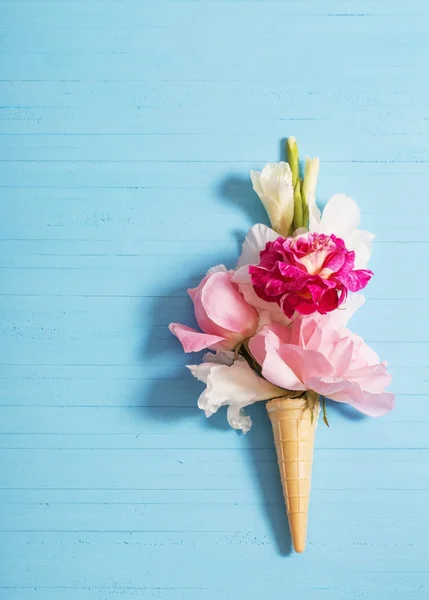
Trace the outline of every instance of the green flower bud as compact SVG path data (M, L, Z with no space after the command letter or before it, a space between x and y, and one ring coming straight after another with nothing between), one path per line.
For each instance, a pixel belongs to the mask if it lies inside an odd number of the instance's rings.
M295 137L291 136L292 137L287 138L286 146L287 158L292 174L292 181L294 188L300 175L299 162L299 155L297 143Z

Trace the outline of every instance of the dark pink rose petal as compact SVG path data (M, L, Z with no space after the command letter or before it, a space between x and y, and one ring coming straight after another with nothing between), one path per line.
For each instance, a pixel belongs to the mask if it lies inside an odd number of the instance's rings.
M373 275L373 272L369 270L354 270L356 271L351 271L345 279L344 284L347 289L352 292L356 292L362 289L366 286Z

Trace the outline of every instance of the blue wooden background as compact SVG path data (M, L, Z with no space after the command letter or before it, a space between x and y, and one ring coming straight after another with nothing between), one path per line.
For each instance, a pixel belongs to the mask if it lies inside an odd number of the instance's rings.
M428 288L429 167L429 3L425 0L279 0L275 1L205 0L0 0L1 205L1 259L0 556L0 596L2 600L245 600L421 600L429 597ZM282 137L295 134L304 153L321 157L320 199L342 190L358 200L365 227L377 234L371 266L377 275L368 288L368 302L354 320L354 327L390 362L398 408L387 417L372 421L329 405L330 429L318 428L308 548L304 555L291 554L270 428L263 406L253 407L254 428L245 438L227 427L224 412L207 421L195 406L201 387L182 366L189 360L166 328L171 320L193 323L185 289L215 263L233 265L247 227L266 218L249 184L248 171L281 158Z

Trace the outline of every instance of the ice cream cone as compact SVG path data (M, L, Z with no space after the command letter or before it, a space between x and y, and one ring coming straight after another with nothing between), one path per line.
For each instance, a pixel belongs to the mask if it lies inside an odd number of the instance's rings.
M272 424L277 455L290 530L293 546L296 552L304 552L306 542L309 501L315 432L319 409L318 396L313 397L311 392L300 398L291 398L285 397L269 401L266 406Z

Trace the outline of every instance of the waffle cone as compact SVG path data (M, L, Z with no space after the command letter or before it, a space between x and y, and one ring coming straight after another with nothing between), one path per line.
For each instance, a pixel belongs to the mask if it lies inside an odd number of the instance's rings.
M308 514L315 432L319 408L318 400L306 396L299 398L281 398L269 401L266 406L272 425L277 456L293 546L296 552L303 552L306 544ZM310 406L313 406L313 420Z

